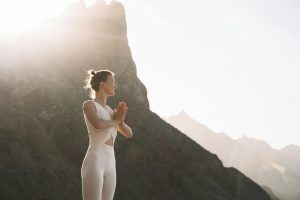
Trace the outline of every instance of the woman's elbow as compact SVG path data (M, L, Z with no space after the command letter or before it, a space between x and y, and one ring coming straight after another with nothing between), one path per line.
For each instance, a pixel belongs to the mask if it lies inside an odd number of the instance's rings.
M133 132L131 130L127 136L127 139L132 139L133 135Z

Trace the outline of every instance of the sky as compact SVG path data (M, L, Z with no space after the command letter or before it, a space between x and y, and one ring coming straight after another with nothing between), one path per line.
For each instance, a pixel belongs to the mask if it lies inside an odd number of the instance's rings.
M246 136L267 141L274 148L281 148L291 143L300 145L300 103L300 78L300 28L299 24L300 16L300 2L289 0L284 1L274 0L226 0L196 0L176 1L166 0L162 1L154 0L119 0L124 4L127 21L129 45L136 65L138 75L147 88L151 110L163 117L174 115L183 110L195 120L216 132L224 132L234 138ZM66 5L77 0L28 0L20 6L15 6L20 0L0 1L0 35L9 35L38 23L42 18L55 16L61 13ZM93 0L86 0L87 5L92 5ZM16 8L18 15L11 11Z
M300 129L298 125L300 120L300 86L300 28L299 24L300 16L300 1L278 1L274 0L246 1L199 0L173 1L167 0L163 1L129 0L124 3L127 10L128 32L129 42L138 70L138 74L147 87L151 110L165 117L175 114L183 110L194 119L217 132L224 132L234 138L242 137L243 135L267 141L274 148L280 148L291 143L300 145Z

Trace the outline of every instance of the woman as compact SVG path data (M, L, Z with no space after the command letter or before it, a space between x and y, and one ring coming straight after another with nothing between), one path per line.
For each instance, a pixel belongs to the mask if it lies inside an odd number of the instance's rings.
M89 138L89 146L83 161L81 169L82 189L83 200L112 200L114 195L116 184L116 172L114 146L115 140L117 135L117 131L127 138L132 138L133 134L131 128L127 125L124 122L128 109L125 102L120 102L117 109L112 110L106 103L107 98L114 95L116 86L114 75L114 73L108 70L101 70L96 72L92 70L87 71L89 75L86 81L86 85L83 87L90 91L90 97L93 99L85 101L82 106L84 118L87 127Z

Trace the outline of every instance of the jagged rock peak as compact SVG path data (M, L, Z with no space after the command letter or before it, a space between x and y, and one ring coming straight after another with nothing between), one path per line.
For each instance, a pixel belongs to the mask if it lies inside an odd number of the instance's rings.
M183 110L181 111L177 114L177 115L181 117L189 117L190 118L188 114Z
M300 153L300 147L296 145L292 144L288 144L290 145L287 145L280 149L278 150L285 151L290 151L294 150L295 151L299 151Z
M183 110L182 110L176 114L169 115L168 117L164 117L167 119L168 118L192 118Z
M110 11L111 14L115 15L119 14L123 14L125 11L125 9L122 3L114 0L109 4L108 4L103 0L98 0L92 5L87 7L85 2L83 1L85 0L80 0L82 1L75 2L71 4L65 9L64 16L66 17L79 16L84 12L88 11L89 12L93 11L96 9L101 12L97 13L99 14L103 14L103 10L102 9L109 11Z
M125 9L121 2L113 1L109 4L102 0L98 0L92 5L87 7L84 1L75 2L67 7L61 15L57 17L52 20L50 20L53 25L64 29L65 30L73 30L76 32L81 31L90 31L95 33L104 32L108 35L114 36L118 36L122 39L127 38L127 28L125 12Z

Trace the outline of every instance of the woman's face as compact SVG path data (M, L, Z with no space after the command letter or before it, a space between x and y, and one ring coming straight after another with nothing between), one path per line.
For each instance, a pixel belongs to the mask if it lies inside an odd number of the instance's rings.
M115 94L115 90L117 87L114 76L110 75L107 76L107 81L105 82L100 82L103 84L102 87L105 92L110 96L116 95Z

